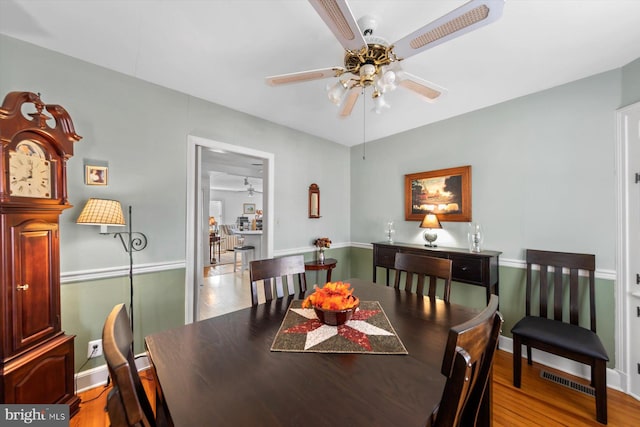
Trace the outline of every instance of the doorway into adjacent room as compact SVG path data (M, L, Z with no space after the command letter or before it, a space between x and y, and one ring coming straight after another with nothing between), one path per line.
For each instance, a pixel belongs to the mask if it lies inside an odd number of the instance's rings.
M185 311L185 322L189 323L201 319L201 289L205 286L205 269L217 266L219 257L225 263L233 252L222 254L222 241L210 245L210 230L215 228L221 237L223 226L252 227L260 209L262 233L254 257L266 258L273 256L273 172L274 154L193 136L189 136L188 141L187 212ZM221 290L205 296L214 307L213 316L250 305L248 270L233 272L233 263L226 267L221 263L220 267L229 269L229 274L219 274L217 281L225 281L216 286ZM215 220L216 224L210 224L212 201L222 201L221 214ZM225 234L225 249L234 243L235 234ZM248 294L246 299L241 296L244 291ZM217 263L210 263L214 256ZM247 165L255 170L246 170ZM215 255L211 251L215 247Z

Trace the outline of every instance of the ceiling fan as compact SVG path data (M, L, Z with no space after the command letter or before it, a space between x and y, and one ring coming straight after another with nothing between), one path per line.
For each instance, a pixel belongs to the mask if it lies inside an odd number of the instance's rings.
M400 86L420 96L428 102L434 102L445 92L444 88L403 71L398 63L404 59L498 20L501 15L505 0L472 0L456 9L391 44L384 39L373 35L376 24L375 19L365 16L356 21L346 0L308 0L345 49L344 65L267 77L266 82L273 86L335 77L339 78L337 82L327 88L327 94L331 102L342 108L339 114L343 118L350 115L360 93L364 93L365 88L372 87L372 97L374 101L374 112L379 113L389 106L383 95Z

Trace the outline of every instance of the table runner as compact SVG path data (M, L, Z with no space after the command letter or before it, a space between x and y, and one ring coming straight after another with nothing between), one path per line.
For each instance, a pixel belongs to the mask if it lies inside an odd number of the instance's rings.
M354 314L351 320L340 326L332 326L321 323L312 308L307 309L301 308L302 300L294 300L290 305L271 347L271 351L293 352L353 353L382 354L409 354L394 330L378 301L361 301L358 309Z

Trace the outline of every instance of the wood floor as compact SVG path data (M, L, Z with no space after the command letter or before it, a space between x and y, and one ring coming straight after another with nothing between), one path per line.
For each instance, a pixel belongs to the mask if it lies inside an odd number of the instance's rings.
M542 426L546 427L567 426L573 427L582 426L602 426L595 419L595 405L594 398L540 378L540 365L529 366L523 362L522 389L515 389L512 385L512 354L498 350L494 367L493 394L493 425L497 427L519 427ZM109 427L108 415L104 411L108 391L104 386L79 394L82 401L79 413L71 420L70 427ZM640 427L640 402L625 394L615 390L608 389L608 426ZM142 372L141 375L152 404L154 405L154 385L150 372ZM576 381L583 381L572 377Z

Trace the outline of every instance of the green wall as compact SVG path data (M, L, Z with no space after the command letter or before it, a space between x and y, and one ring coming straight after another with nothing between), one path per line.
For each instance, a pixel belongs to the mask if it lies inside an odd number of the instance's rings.
M135 256L136 266L150 266L157 272L136 275L136 351L141 351L142 336L183 323L185 270L165 267L185 262L186 150L188 134L273 153L275 157L275 254L306 253L317 236L327 236L346 247L329 249L328 256L340 259L334 274L334 280L371 276L371 256L366 244L383 239L386 221L395 220L397 241L420 242L420 232L415 222L403 221L404 174L470 164L473 168L473 217L486 228L485 248L503 251L502 260L520 262L526 247L596 253L598 272L614 275L616 227L615 206L614 157L615 127L613 112L620 107L640 100L640 59L624 67L366 144L367 159L362 159L362 146L349 148L38 47L0 35L0 93L25 90L41 93L44 101L65 106L83 140L75 144L75 155L68 163L69 195L75 207L64 212L61 218L61 271L68 276L124 269L129 261L119 242L98 235L96 227L78 226L74 222L88 197L114 198L134 207L134 228L148 235L149 247ZM104 318L114 304L128 300L128 278L114 273L111 278L68 282L62 285L63 329L76 336L76 368L83 364L88 341L100 338ZM598 329L613 361L615 303L614 280L599 280ZM501 270L502 308L506 319L505 332L520 314L522 269L502 266ZM84 186L84 163L93 160L109 162L110 184L104 188ZM444 222L438 242L445 246L466 246L466 224ZM312 181L321 185L323 217L316 221L307 219L307 187ZM473 305L485 300L482 289L462 285L453 290L453 300ZM102 364L99 358L86 367Z
M129 277L122 277L67 283L61 287L62 328L67 334L75 335L75 365L77 371L86 361L88 342L102 338L102 327L107 316L115 305L121 303L129 304ZM136 354L144 351L143 336L183 324L184 320L184 268L163 272L134 275L134 341ZM103 357L98 357L90 360L82 370L105 364Z
M134 256L134 264L157 272L150 275L135 275L136 299L141 306L134 310L136 318L136 352L142 351L142 337L157 330L183 324L185 275L183 268L175 270L175 264L184 266L186 249L186 204L187 140L190 135L273 153L275 160L274 247L276 251L311 250L312 241L319 236L330 236L335 243L349 244L349 149L344 146L272 123L255 117L20 41L0 35L0 94L16 91L40 92L44 102L62 105L72 117L77 132L84 138L74 145L74 155L68 162L68 191L73 208L66 210L60 217L61 267L63 278L62 293L63 328L70 334L75 334L76 368L85 362L88 341L100 338L102 326L107 313L118 302L128 302L128 279L121 274L128 269L128 257L119 241L99 234L97 227L76 225L75 221L87 199L93 197L118 199L125 206L133 205L133 230L144 232L148 238L148 247ZM96 161L107 162L109 169L109 186L84 186L84 164ZM320 186L322 193L322 219L310 220L307 214L308 186L314 182ZM74 277L90 276L95 274L113 277L109 279L75 281ZM92 367L103 362L100 357L85 366ZM340 262L340 270L349 264Z
M504 319L502 330L502 335L508 337L512 336L510 331L514 324L525 315L525 291L526 269L500 266L499 273L500 311ZM596 279L596 309L597 331L610 357L608 367L615 368L615 310L610 309L615 306L614 295L614 280ZM480 309L485 307L486 298L484 287L455 282L452 285L451 302ZM372 280L372 263L373 253L372 249L352 248L351 253L351 266L353 277ZM580 314L582 321L587 321L583 325L590 328L588 306L583 306ZM385 269L377 268L377 283L383 285L385 281ZM393 284L393 271L389 282Z

